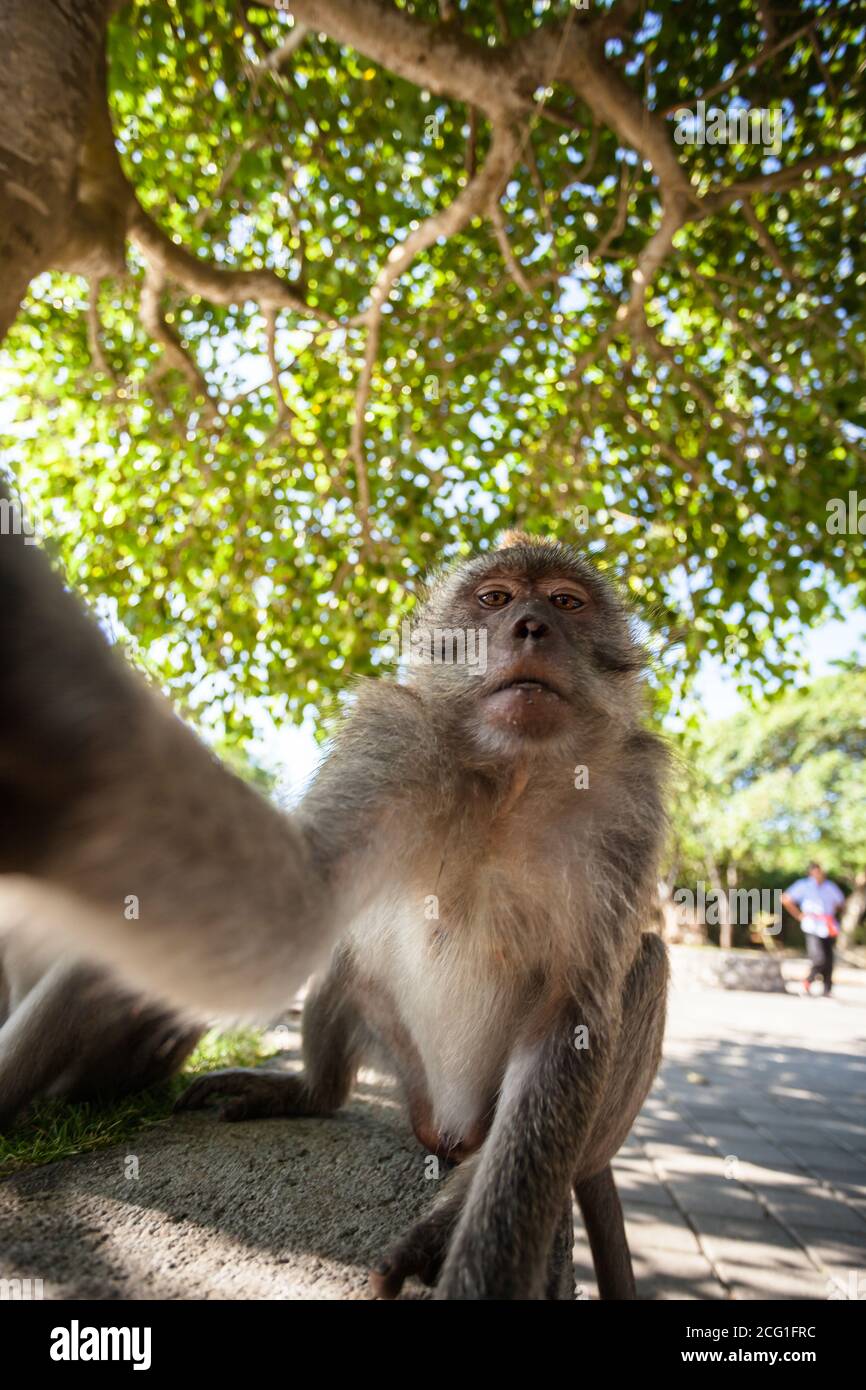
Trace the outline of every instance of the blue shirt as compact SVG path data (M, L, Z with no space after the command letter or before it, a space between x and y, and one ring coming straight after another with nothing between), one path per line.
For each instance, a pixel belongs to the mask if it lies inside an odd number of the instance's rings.
M810 876L796 880L785 892L800 909L803 914L801 925L803 931L824 939L830 935L828 925L823 919L824 915L834 916L845 900L845 896L837 885L827 878L819 884Z

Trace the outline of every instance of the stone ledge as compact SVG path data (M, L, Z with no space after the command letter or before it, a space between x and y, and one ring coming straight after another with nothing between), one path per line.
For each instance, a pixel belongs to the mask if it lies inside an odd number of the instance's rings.
M779 958L762 951L671 945L669 949L674 983L680 988L690 987L784 993L786 986Z

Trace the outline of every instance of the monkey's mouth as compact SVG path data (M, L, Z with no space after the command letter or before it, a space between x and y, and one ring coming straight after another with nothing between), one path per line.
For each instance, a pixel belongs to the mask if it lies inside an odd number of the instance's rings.
M558 699L563 699L561 692L545 678L533 675L523 675L519 674L508 678L500 683L490 694L496 694L509 690L513 690L530 694L542 694L551 695Z
M485 706L487 717L493 726L513 736L524 738L546 738L559 730L568 711L568 703L564 694L556 688L546 674L541 674L538 669L521 665L511 669L488 694Z

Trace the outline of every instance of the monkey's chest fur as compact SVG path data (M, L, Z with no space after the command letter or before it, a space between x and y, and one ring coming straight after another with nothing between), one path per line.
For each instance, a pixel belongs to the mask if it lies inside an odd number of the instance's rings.
M579 920L570 909L575 884L551 882L542 903L533 881L531 892L518 854L508 864L501 856L470 869L458 858L453 866L431 865L375 898L355 921L350 934L358 967L360 1011L372 1039L387 1052L402 1083L414 1132L424 1147L445 1157L462 1158L481 1146L492 1121L507 1062L515 1044L517 1029L555 974L564 954L574 955L574 943L557 940L551 923ZM551 897L559 899L551 912Z

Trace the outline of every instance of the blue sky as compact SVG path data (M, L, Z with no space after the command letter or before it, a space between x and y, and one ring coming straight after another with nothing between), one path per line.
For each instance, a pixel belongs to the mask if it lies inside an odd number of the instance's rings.
M846 611L844 619L827 621L811 630L803 631L796 636L798 656L803 668L796 678L796 685L808 684L829 673L836 661L858 656L866 664L866 612L850 603L845 604ZM736 689L736 683L721 661L709 655L702 662L701 669L692 689L693 701L712 719L728 717L744 707L745 702ZM760 694L757 684L754 689Z

